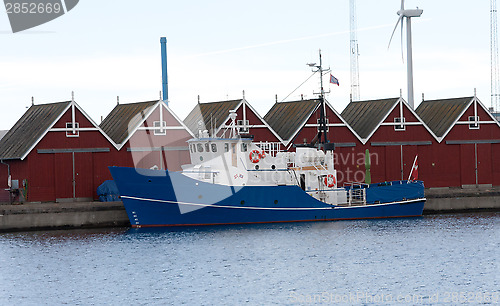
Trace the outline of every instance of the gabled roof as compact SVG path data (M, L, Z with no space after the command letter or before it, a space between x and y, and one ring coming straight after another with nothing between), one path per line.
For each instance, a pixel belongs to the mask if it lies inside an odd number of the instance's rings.
M131 132L135 131L137 127L141 125L144 120L153 109L158 100L152 101L116 105L115 107L101 123L100 128L117 144L123 144L129 137Z
M385 99L365 101L354 101L349 103L346 108L342 111L341 115L343 118L361 138L365 139L369 137L372 133L388 115L400 98L388 98L390 99Z
M275 103L273 106L264 117L264 119L279 136L285 141L290 141L300 128L304 125L320 104L319 99L311 99L309 100L305 100Z
M23 159L36 144L56 122L61 117L71 104L71 101L62 102L36 105L32 105L0 141L0 159Z
M210 129L218 130L221 125L225 124L229 116L229 111L237 109L238 107L244 100L240 99L238 100L233 100L216 102L200 103L197 104L184 120L184 124L188 127L193 134L197 134L199 127L199 123L200 121L204 124L203 129L212 130Z
M454 124L458 120L473 101L474 97L464 97L460 98L456 98L437 100L430 100L421 102L416 111L419 116L433 132L438 137L444 137Z

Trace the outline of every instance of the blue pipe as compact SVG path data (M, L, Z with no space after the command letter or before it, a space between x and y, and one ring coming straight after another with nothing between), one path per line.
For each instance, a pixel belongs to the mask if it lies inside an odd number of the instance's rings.
M167 62L166 43L167 41L165 37L161 37L160 41L161 45L161 50L162 70L162 85L163 99L168 106L168 88L167 67Z

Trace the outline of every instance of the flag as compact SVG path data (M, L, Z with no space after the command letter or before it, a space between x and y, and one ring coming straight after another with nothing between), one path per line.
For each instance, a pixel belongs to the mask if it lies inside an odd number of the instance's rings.
M339 83L338 79L334 77L334 76L330 74L330 83L335 84L339 86Z
M408 181L412 180L413 181L418 180L418 165L417 161L418 155L416 155L411 172L410 173L410 177L409 175Z

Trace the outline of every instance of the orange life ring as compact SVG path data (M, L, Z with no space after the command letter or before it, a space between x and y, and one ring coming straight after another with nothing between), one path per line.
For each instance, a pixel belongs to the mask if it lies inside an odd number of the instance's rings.
M324 184L328 187L330 188L335 186L336 182L335 176L331 174L328 174L324 179Z
M260 160L261 156L259 151L258 150L254 150L250 152L249 157L250 161L253 163L258 163Z

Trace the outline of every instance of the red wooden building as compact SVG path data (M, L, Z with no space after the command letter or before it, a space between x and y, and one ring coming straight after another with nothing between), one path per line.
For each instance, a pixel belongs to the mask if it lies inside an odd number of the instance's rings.
M350 102L342 113L343 118L347 121L361 138L362 146L357 148L359 154L364 154L368 148L371 159L371 174L372 182L378 182L407 179L417 155L418 155L418 165L426 164L428 157L426 150L438 142L431 130L409 106L402 97L386 99ZM365 159L360 158L355 167L364 170ZM427 175L427 168L421 167L419 173L421 179Z
M426 175L422 177L427 187L446 187L450 186L461 187L475 185L500 186L500 127L499 123L489 111L476 96L428 101L423 101L419 106L416 111L422 119L432 130L438 141L425 151L425 159L418 165Z
M126 104L117 104L100 125L102 129L114 142L118 151L116 159L111 160L107 166L116 165L116 161L120 161L130 167L165 169L176 171L181 170L181 165L190 163L187 141L194 136L180 119L171 111L164 101L159 100Z
M115 148L111 140L92 120L74 100L65 102L37 105L32 105L26 112L0 141L0 158L2 162L1 183L1 189L7 189L9 184L20 192L16 195L16 200L31 201L56 201L86 199L96 199L96 189L103 181L109 177L104 166L107 162L103 161Z

